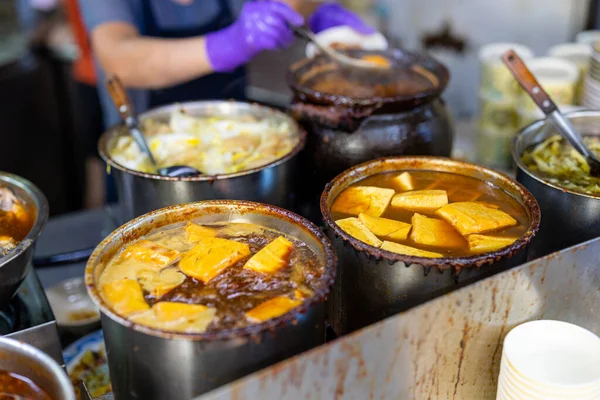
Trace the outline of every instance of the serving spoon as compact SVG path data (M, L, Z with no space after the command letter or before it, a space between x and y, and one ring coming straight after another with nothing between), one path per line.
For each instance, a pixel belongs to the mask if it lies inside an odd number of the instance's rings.
M374 72L386 72L391 70L391 62L384 65L347 56L339 52L328 46L322 45L318 40L315 34L305 28L299 27L289 24L289 27L297 37L313 43L316 47L342 67L358 69Z
M122 120L129 132L140 149L147 157L152 165L159 175L174 177L187 177L201 175L202 173L196 169L188 166L180 165L171 166L162 168L158 168L156 161L151 151L139 126L137 117L134 112L133 107L123 85L117 76L111 76L106 83L111 98L118 110Z
M581 136L573 126L569 120L564 117L548 94L541 86L522 60L513 50L509 50L502 56L502 60L512 73L517 81L529 95L535 103L554 125L563 138L567 139L574 148L585 158L590 168L590 174L595 177L600 177L600 160L584 143Z

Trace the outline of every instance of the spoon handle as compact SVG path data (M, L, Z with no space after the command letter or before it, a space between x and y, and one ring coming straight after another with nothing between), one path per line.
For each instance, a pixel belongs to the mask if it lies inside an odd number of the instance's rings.
M122 120L130 132L140 149L149 159L153 166L156 166L156 162L139 127L137 119L132 104L122 83L115 74L106 81L106 85L112 100L118 110Z

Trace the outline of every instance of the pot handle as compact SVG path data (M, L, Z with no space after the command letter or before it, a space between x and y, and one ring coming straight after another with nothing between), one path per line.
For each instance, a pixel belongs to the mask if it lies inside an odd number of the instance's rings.
M305 103L301 101L293 101L290 107L289 112L292 117L300 122L311 122L326 126L332 129L341 130L351 134L356 131L364 120L375 112L381 105L356 107L352 107L329 105L320 105Z

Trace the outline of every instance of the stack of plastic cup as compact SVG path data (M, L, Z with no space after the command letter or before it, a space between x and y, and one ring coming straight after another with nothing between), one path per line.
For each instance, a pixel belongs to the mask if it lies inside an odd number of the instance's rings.
M600 400L600 338L591 332L578 326L560 321L542 320L523 324L513 329L505 338L496 400Z
M583 97L583 105L591 109L600 109L600 41L599 43L594 44L590 66L584 82Z
M502 55L507 51L513 49L524 61L533 58L533 52L528 48L522 45L513 43L493 43L482 47L479 52L479 57L481 72L481 79L479 91L480 110L479 115L478 144L478 160L487 166L505 168L511 166L510 144L512 138L518 129L519 119L517 113L516 104L521 89L511 73L501 60Z

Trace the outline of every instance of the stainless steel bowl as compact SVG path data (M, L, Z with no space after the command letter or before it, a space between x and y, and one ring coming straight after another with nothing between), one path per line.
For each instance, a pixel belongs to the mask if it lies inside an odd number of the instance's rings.
M549 121L540 120L524 128L515 138L513 142L512 153L513 159L517 166L517 181L523 184L534 196L538 201L543 217L539 232L532 242L529 251L530 259L537 258L548 254L600 236L600 197L577 193L548 182L537 176L525 166L521 160L521 156L526 149L557 133ZM565 114L577 130L585 135L600 135L600 111L577 111Z
M8 338L0 337L0 370L6 371L18 374L24 377L28 378L41 388L50 396L52 400L75 400L75 393L69 378L59 364L42 351L28 344Z
M97 247L88 262L85 275L89 294L100 309L112 385L116 399L171 400L187 400L245 375L323 343L325 339L324 324L324 300L334 281L336 258L329 241L317 227L305 219L291 212L269 205L239 201L206 201L163 208L135 219L117 229ZM316 294L292 312L266 322L241 329L227 330L197 334L167 333L133 323L112 312L100 296L96 283L106 264L122 247L158 228L192 219L201 222L215 222L236 221L254 223L292 235L304 242L315 252L326 271L316 289Z
M525 262L529 243L536 233L540 222L540 213L536 200L524 187L502 174L476 165L439 157L423 157L398 157L384 158L363 163L344 172L327 185L322 195L320 204L323 217L329 228L328 232L340 260L335 285L329 297L329 321L338 336L351 332L466 285ZM402 255L379 249L359 241L340 229L330 216L331 205L340 193L354 183L374 174L401 170L422 170L446 172L472 177L494 184L519 201L528 214L529 226L525 234L513 244L495 252L457 258L426 258Z
M15 175L0 171L0 187L6 187L12 190L19 199L24 202L28 212L35 214L35 221L33 226L29 233L18 245L14 250L3 257L0 256L0 304L6 304L14 295L22 282L31 269L35 243L44 227L47 221L49 212L47 200L41 191L29 181L25 179Z
M251 115L262 118L271 118L278 121L286 121L299 135L299 142L290 153L278 160L264 166L236 173L211 176L204 175L195 177L179 178L168 177L131 170L118 164L111 159L110 150L116 138L127 133L122 126L113 127L103 134L99 141L99 153L109 166L116 182L123 222L150 211L171 205L180 204L201 200L233 199L255 201L289 208L294 184L295 158L305 144L305 134L294 120L283 113L267 107L254 104L228 101L200 101L165 106L151 110L140 115L140 120L149 119L167 121L173 111L182 108L192 116L230 116Z

